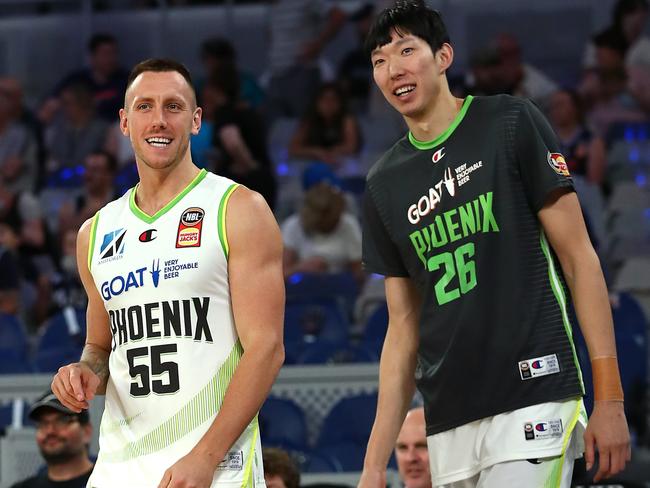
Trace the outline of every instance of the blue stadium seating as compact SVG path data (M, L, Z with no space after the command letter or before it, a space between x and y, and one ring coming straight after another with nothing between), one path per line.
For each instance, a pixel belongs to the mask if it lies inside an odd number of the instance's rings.
M86 323L86 318L85 311L81 310L74 310L74 316L77 320L75 325L79 328L78 333L71 333L71 329L63 312L59 313L48 320L43 326L43 330L36 348L34 361L37 371L42 372L55 372L59 367L71 362L78 361L85 341Z
M28 373L32 371L28 356L28 340L23 326L16 316L0 313L0 374L9 374Z
M262 407L259 414L260 430L262 442L265 446L270 446L281 447L287 450L305 450L307 445L307 430L305 416L301 408L292 400L274 397L268 397Z
M324 419L317 445L319 450L324 447L338 445L345 442L350 442L365 447L367 444L374 420L377 403L377 393L354 395L341 399L332 409Z
M383 303L372 313L365 324L362 342L363 346L372 351L380 358L383 343L386 335L388 323L388 309L386 303Z
M344 272L342 273L296 273L292 275L287 279L286 286L287 302L295 302L299 301L304 302L309 301L316 302L325 299L334 300L338 302L347 315L351 316L354 304L358 295L358 285L354 277L351 273Z
M362 346L346 345L340 345L317 342L305 345L302 352L298 357L296 362L299 364L333 364L356 363L376 363L379 358L374 352Z
M345 315L337 304L330 299L323 299L319 301L314 300L301 301L287 301L285 312L285 322L284 335L285 343L294 343L320 341L335 344L345 343L348 339L349 323Z

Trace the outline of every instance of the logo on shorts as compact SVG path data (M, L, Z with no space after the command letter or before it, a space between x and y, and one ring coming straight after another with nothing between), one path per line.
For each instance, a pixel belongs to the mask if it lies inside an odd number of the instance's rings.
M568 177L570 176L569 169L564 157L561 153L555 153L547 152L547 162L553 169L557 174Z
M562 419L550 419L550 420L531 422L526 422L524 425L525 440L541 440L561 437L563 433Z
M108 232L103 237L102 243L100 247L100 262L107 260L113 260L121 258L124 252L125 239L126 229L120 229Z
M540 369L544 367L544 361L542 360L534 360L531 365L533 369Z
M204 210L198 207L190 207L181 214L177 235L176 244L176 248L200 247L202 226L204 215Z

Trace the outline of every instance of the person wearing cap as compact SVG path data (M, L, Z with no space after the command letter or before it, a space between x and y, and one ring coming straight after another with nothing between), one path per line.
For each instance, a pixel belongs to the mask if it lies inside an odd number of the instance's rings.
M14 484L11 488L78 488L85 487L92 470L93 464L88 455L88 448L92 435L92 427L87 409L76 413L62 405L52 392L48 391L33 404L29 413L29 417L36 425L36 442L48 468L36 475Z

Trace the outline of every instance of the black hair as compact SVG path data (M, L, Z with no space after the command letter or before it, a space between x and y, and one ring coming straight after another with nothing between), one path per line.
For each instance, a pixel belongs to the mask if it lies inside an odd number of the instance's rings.
M117 160L110 152L103 150L99 150L93 152L88 155L91 156L99 156L104 158L106 162L109 172L113 173L117 172L118 166Z
M364 44L364 49L368 58L375 49L391 42L391 30L395 29L400 36L410 34L425 40L429 45L433 53L437 52L444 43L449 43L450 39L445 25L438 11L429 8L423 0L397 0L393 6L383 10L374 21Z
M208 79L206 85L222 92L228 99L228 103L236 103L240 97L240 76L234 65L227 63L214 71Z
M141 74L145 72L176 72L182 75L188 84L195 99L196 99L194 87L189 70L181 63L171 59L165 58L150 58L139 63L134 66L129 75L125 92L128 92L128 90L136 78Z
M104 44L111 44L116 45L117 41L115 37L110 34L104 33L93 34L88 43L88 49L89 53L94 54L99 47Z

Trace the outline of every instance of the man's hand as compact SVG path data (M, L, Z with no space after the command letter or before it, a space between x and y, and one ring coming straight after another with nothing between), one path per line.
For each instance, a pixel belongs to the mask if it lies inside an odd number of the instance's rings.
M372 470L365 468L362 473L358 484L358 488L386 488L386 475L385 470Z
M207 462L205 457L192 451L180 459L165 472L157 488L210 488L215 471L215 467L211 462Z
M93 399L100 383L100 379L85 362L79 362L60 367L51 384L53 392L64 406L77 413L89 407L89 401Z
M617 401L596 401L584 436L585 444L585 456L587 471L594 465L596 448L599 454L599 468L594 478L595 483L602 479L613 476L623 470L627 461L631 459L630 437L624 411L623 402Z

